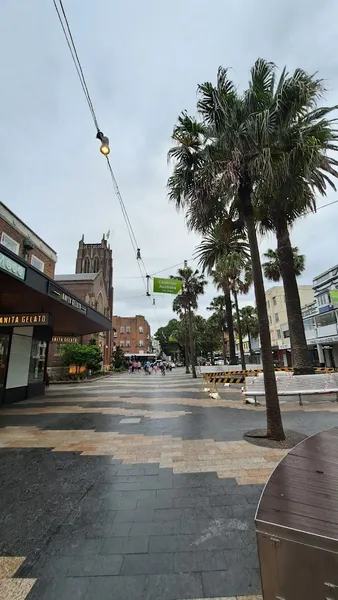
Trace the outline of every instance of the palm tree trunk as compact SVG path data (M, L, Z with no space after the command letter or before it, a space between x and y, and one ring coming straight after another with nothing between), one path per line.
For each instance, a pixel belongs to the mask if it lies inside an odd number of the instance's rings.
M226 317L228 331L229 341L230 362L231 366L237 364L236 350L235 345L234 330L233 325L232 304L231 299L230 290L224 286L223 291L225 299L225 303Z
M197 378L196 367L195 353L194 342L193 329L192 314L191 305L189 301L188 307L189 325L190 347L191 362L192 370L192 378Z
M259 324L260 337L266 402L267 430L267 437L276 440L283 440L285 439L279 403L274 367L268 318L264 286L261 263L259 251L252 205L250 184L244 185L239 188L239 195L241 202L245 220L251 256L252 266L252 270Z
M293 255L287 224L280 220L276 228L277 248L280 265L280 269L284 287L286 308L289 328L294 374L314 374L314 368L310 358L304 328L298 287L294 268Z
M184 312L184 331L185 343L184 341L185 347L185 362L186 374L190 374L189 365L189 360L188 341L188 331L187 316L187 312L185 307Z
M238 332L239 342L241 361L242 370L246 369L244 350L243 343L242 329L240 315L239 311L238 300L237 291L233 289L233 293L235 304L235 306L237 321Z
M249 352L249 364L251 364L252 358L252 346L251 341L250 332L248 329L247 334L248 338Z
M222 327L222 350L224 365L226 365L227 356L226 355L226 346L224 334L225 333L224 328L224 324Z

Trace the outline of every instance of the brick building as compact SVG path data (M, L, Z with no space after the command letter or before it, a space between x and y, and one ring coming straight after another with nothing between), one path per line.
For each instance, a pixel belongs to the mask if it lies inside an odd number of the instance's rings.
M113 300L112 273L113 266L112 259L112 251L104 235L100 243L86 244L83 235L78 247L76 263L76 274L61 274L55 276L55 280L66 289L92 307L111 321L112 317L112 304ZM104 365L108 367L110 365L112 356L112 338L111 331L104 331L95 335L98 344L101 348L103 356ZM58 367L62 364L60 355L58 345L52 344L50 348L48 365L53 368ZM81 343L87 344L92 336L88 335L81 338Z
M113 316L113 327L114 345L115 347L120 346L123 350L126 356L140 356L150 354L152 353L151 334L150 326L143 315L137 315L134 317L127 317Z
M111 339L112 320L104 315L104 311L99 312L91 305L82 301L55 281L54 274L57 256L54 250L8 208L0 202L0 404L15 402L43 394L45 387L47 359L53 338L61 341L88 338L101 331L109 332L106 337ZM97 306L101 306L101 296ZM101 287L105 290L103 280ZM100 279L100 273L95 276Z
M24 260L29 264L53 279L55 271L55 265L57 261L57 253L49 246L8 208L0 201L0 244Z

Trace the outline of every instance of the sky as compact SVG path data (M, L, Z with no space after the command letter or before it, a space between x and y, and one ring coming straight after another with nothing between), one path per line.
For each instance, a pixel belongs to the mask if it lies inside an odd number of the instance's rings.
M110 139L112 164L148 273L175 274L178 265L186 259L194 266L192 259L198 237L186 229L183 216L167 200L166 184L171 168L166 162L173 127L182 109L195 114L197 84L208 80L214 82L219 65L231 68L232 77L241 88L247 85L250 67L259 56L291 70L300 67L323 78L327 88L326 104L338 104L338 55L336 51L338 28L338 3L334 0L220 0L141 0L63 0L101 129ZM174 316L171 309L172 295L156 295L156 307L146 298L136 259L104 159L100 153L95 129L56 14L52 0L2 0L0 8L0 69L2 81L0 100L0 199L47 242L58 253L57 274L74 272L78 243L83 233L87 242L98 242L109 229L114 262L114 313L124 317L144 313L154 331ZM291 232L292 241L306 257L306 270L299 280L300 284L311 284L314 276L336 264L338 202L299 221ZM208 315L206 308L216 292L210 284L200 301L199 314ZM261 251L275 247L275 238L271 235L260 240ZM318 198L318 207L338 198L338 193L329 190L326 198ZM240 304L254 303L252 289Z

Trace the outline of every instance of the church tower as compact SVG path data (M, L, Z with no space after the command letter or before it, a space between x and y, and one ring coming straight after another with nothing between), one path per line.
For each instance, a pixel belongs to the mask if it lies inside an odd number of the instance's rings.
M83 234L78 248L76 264L76 273L97 273L101 270L107 297L109 300L109 313L108 317L112 318L113 310L112 311L113 297L113 266L112 251L107 241L105 234L104 233L101 242L102 243L87 244L84 240L84 236Z

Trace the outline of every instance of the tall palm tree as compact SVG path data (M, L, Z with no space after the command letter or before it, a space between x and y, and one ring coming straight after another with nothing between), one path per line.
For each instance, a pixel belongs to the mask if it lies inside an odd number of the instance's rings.
M229 279L221 268L222 260L233 253L243 256L246 260L250 257L248 244L243 238L244 233L243 228L232 229L232 212L223 210L223 221L215 224L209 228L200 244L196 248L195 255L199 260L199 265L212 276L217 289L222 289L225 298L226 316L229 338L230 364L237 364L233 326L232 309L232 305L230 292Z
M218 296L213 298L207 310L213 311L217 318L222 334L222 352L224 364L227 364L227 358L225 338L225 333L227 329L227 324L226 301L224 294L223 296ZM232 314L231 316L231 323L233 328ZM229 338L229 347L230 345L230 336ZM228 335L229 337L229 330Z
M263 255L266 260L267 261L262 264L263 268L264 276L268 279L275 282L279 282L281 279L281 271L279 255L277 250L268 249ZM296 277L300 276L305 269L305 255L299 254L298 247L292 247L293 261L293 267Z
M201 232L206 223L219 218L223 202L228 198L237 199L239 213L244 219L251 253L253 277L259 321L266 397L267 436L276 439L284 439L284 435L278 398L271 348L271 343L263 279L255 225L254 199L257 189L264 188L266 197L273 195L278 189L283 198L295 198L294 187L288 188L284 183L296 180L297 165L302 164L301 176L311 190L319 185L325 188L333 164L337 164L333 159L320 153L325 135L326 149L337 150L330 120L321 127L321 133L317 133L318 127L332 108L318 108L318 98L323 89L322 83L298 68L290 77L285 68L277 81L275 65L259 58L251 70L251 76L248 89L240 94L224 68L219 68L216 85L207 82L199 86L198 110L201 117L201 124L184 114L174 130L175 149L168 154L176 160L174 172L168 183L170 197L179 208L187 208L188 223L194 216L193 224ZM288 221L283 220L278 228L281 269L285 274L287 264L292 269L292 253L287 227Z
M251 362L252 358L252 351L251 338L257 338L259 334L259 327L257 313L256 308L252 306L248 305L241 308L240 311L240 318L243 331L244 335L248 336L249 352L250 357L249 361Z
M177 278L182 281L182 289L176 300L178 304L179 302L186 312L188 317L190 348L190 355L192 371L192 377L197 379L196 366L195 345L193 327L193 310L196 310L198 306L198 296L204 294L204 289L207 283L203 275L200 274L198 270L194 270L189 267L187 267L178 270Z
M246 369L241 322L238 301L238 293L247 294L252 283L252 274L251 261L245 256L243 254L234 252L220 261L222 263L224 271L226 272L229 283L229 287L234 297L238 334L242 369Z
M174 298L172 307L174 312L176 312L183 323L184 335L184 359L185 363L186 375L190 373L189 367L190 361L189 353L188 336L188 317L187 308L186 304L182 295L180 294Z

